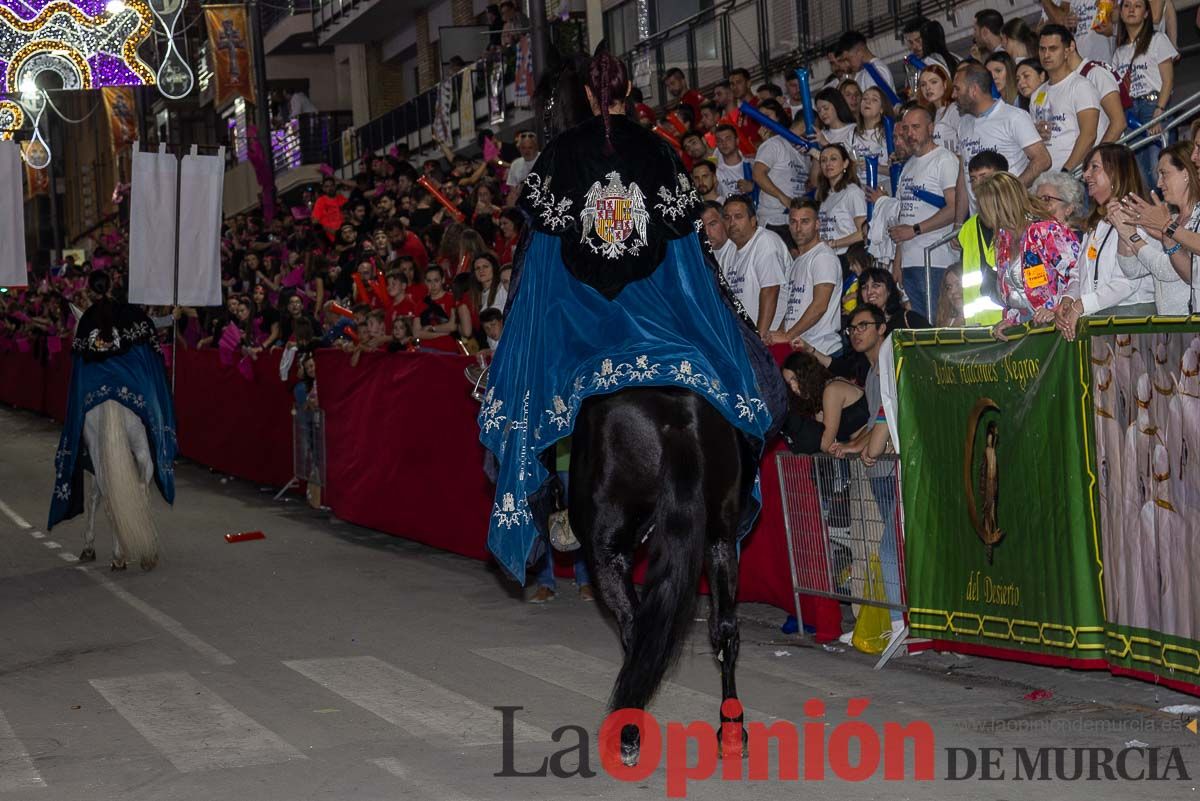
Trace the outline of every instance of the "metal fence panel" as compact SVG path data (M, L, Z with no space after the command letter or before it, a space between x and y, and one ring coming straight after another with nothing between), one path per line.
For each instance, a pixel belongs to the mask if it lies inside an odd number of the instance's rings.
M796 0L767 0L766 9L768 53L771 60L794 56L801 46L800 33L798 22Z
M903 556L903 515L900 501L899 464L895 456L882 458L870 469L859 460L838 459L824 454L806 455L779 453L777 460L797 616L800 620L799 595L806 594L899 610L906 610Z
M293 463L294 479L321 486L325 486L326 466L325 431L324 411L320 409L310 410L299 409L293 417Z
M696 46L697 86L710 86L725 78L726 73L723 58L724 46L723 31L719 19L713 19L694 28Z
M758 8L755 2L729 12L728 17L728 27L730 62L731 67L740 67L755 71L760 63L760 54Z

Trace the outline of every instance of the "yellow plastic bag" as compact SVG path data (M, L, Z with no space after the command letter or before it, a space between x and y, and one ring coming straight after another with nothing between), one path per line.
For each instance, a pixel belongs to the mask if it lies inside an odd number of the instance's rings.
M889 610L884 607L862 604L855 625L852 640L853 646L861 652L874 655L881 654L886 648L891 638L891 616ZM866 595L869 599L881 602L886 602L881 563L877 554L872 552L869 561Z

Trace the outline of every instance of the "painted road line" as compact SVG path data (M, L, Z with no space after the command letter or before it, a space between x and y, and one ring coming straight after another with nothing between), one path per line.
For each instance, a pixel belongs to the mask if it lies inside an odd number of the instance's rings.
M188 674L181 672L165 672L104 679L91 679L90 683L143 737L181 772L275 764L306 757L275 734L238 710Z
M13 731L2 711L0 711L0 792L27 790L46 787L46 784L34 766L32 759Z
M55 549L61 549L61 545L55 541L49 540L44 540L42 543L44 547L54 550Z
M2 512L14 522L19 528L26 529L31 529L32 525L19 515L10 507L0 499L0 512Z
M44 539L45 535L41 532L36 530L32 530L28 533L35 539L39 540Z
M537 647L507 647L474 650L475 654L551 684L574 692L604 704L608 703L619 666L563 646L552 645ZM669 721L685 722L716 719L720 706L720 698L669 682L662 682L648 710L662 722ZM761 720L769 717L756 710L747 709Z
M474 801L471 797L456 790L431 782L418 779L413 777L410 770L398 759L393 757L378 758L367 761L372 764L403 780L406 787L416 792L410 794L437 801Z
M79 561L77 556L71 553L63 551L58 554L59 558L67 562L71 563L75 563Z
M435 737L463 746L500 744L503 740L501 714L495 710L419 676L400 669L371 656L287 661L285 665L340 696L415 736L423 738ZM514 730L515 742L537 742L550 740L550 733L517 720Z
M137 598L105 577L101 572L81 567L79 569L97 581L107 590L185 644L219 665L232 665L236 661L190 632L178 621Z

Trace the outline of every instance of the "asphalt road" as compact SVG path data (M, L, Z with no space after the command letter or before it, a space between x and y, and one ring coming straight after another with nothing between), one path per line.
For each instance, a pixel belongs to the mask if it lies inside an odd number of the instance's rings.
M156 571L109 572L110 536L106 520L98 524L99 561L83 567L72 559L82 547L82 518L44 533L57 431L51 421L0 409L0 800L283 799L642 799L667 797L665 764L640 781L620 781L606 774L597 755L597 734L621 653L615 630L598 605L580 600L568 582L545 607L523 603L520 591L487 566L334 520L296 501L274 502L270 491L182 462L174 509L155 501L164 554ZM1133 739L1161 749L1159 771L1175 746L1189 775L1200 774L1199 738L1160 708L1198 700L1131 680L946 655L905 656L877 673L870 657L779 634L783 612L760 606L744 608L738 690L754 721L790 720L826 732L824 781L691 781L688 798L790 798L811 793L830 799L1195 798L1197 781L1078 781L1013 781L1016 746L1121 748ZM882 766L862 783L836 778L831 761L850 697L870 699L858 718L879 734L887 722L928 722L935 737L934 781L912 781L911 746L907 782L887 781ZM720 691L718 669L699 621L680 661L651 710L663 720L715 722ZM501 706L515 707L510 772L534 773L546 757L577 745L583 731L593 777L504 776L505 752ZM1005 780L947 779L948 747L1008 749L995 758ZM267 539L229 544L223 534L262 529ZM577 771L579 747L555 762L564 774ZM824 719L805 716L810 698L825 703ZM1024 698L1035 688L1052 694L1039 702ZM771 748L771 777L776 776L778 748ZM851 740L850 765L861 756ZM1131 773L1149 761L1132 759Z

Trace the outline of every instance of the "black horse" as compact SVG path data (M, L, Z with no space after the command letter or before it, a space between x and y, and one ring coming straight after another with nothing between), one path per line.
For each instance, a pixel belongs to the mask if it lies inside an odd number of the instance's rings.
M716 408L693 391L668 387L627 389L587 399L581 406L572 440L568 504L570 525L585 548L601 598L617 619L625 657L610 700L612 709L645 709L689 632L702 568L707 564L710 590L710 639L722 673L722 700L736 699L735 666L740 645L736 603L738 577L737 532L756 477L757 459L754 447ZM591 115L583 87L587 59L575 59L545 74L536 96L551 136ZM636 726L625 726L621 733L621 759L627 766L637 763L641 741ZM640 599L631 578L635 553L643 542L648 545L649 567ZM728 719L722 711L721 723L735 725L744 751L745 735L740 711Z

